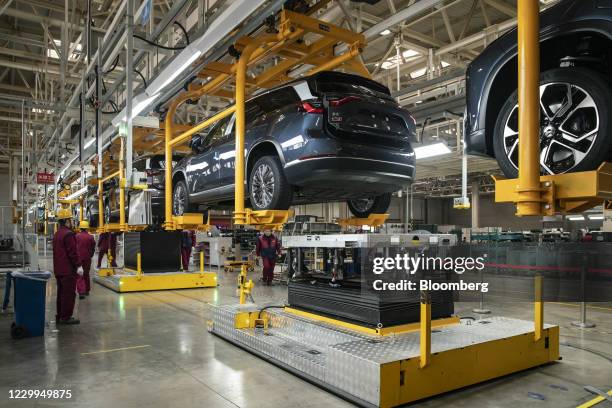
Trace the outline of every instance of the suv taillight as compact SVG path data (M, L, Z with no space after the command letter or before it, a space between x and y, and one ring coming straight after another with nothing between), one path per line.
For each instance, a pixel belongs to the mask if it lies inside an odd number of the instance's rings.
M360 101L361 99L360 97L354 96L348 96L343 98L330 100L329 101L330 106L334 107L338 107L354 101Z
M308 100L302 102L301 108L304 112L312 114L320 114L324 113L324 109L322 103L318 100Z

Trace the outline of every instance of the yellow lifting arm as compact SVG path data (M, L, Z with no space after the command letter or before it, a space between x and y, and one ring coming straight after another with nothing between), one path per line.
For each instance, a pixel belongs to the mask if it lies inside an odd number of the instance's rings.
M365 45L365 36L316 19L284 9L280 14L280 21L277 33L272 34L266 33L243 37L236 42L235 47L240 54L237 62L233 64L217 61L206 64L198 75L200 79L208 78L207 82L202 85L190 85L187 91L179 95L169 104L165 119L165 218L164 229L171 230L184 228L187 221L204 223L202 217L195 214L185 214L182 218L173 216L172 209L172 149L176 147L201 130L230 115L235 114L236 147L235 164L235 223L277 228L287 221L290 214L286 211L253 211L244 207L245 197L245 107L246 95L254 87L270 87L290 80L286 73L297 66L308 63L315 66L310 73L333 69L342 66L369 77L369 73L359 57ZM196 101L204 95L235 95L235 105L202 122L179 135L175 135L174 116L178 107L188 100ZM257 64L265 62L274 55L277 59L272 66L265 69L253 78L247 78L247 70ZM307 45L297 41L310 33L317 39ZM345 51L336 56L334 51L338 44L344 44ZM221 88L234 83L234 89L230 92Z

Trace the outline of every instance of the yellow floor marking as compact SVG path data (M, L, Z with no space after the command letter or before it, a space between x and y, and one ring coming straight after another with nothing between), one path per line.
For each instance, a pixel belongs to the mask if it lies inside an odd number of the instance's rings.
M127 350L138 349L143 348L150 347L150 345L141 345L139 346L135 346L127 347L112 349L96 351L93 352L81 353L82 356L94 354L113 352Z
M588 408L592 407L597 404L606 400L603 396L599 396L585 403L578 406L576 407L579 408ZM612 390L611 390L606 393L611 396L612 396Z

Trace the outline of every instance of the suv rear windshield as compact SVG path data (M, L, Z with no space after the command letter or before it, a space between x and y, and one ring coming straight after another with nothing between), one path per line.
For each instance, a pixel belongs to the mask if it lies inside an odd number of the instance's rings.
M155 155L157 156L152 156L149 163L150 169L165 169L165 156L163 155ZM172 159L172 165L173 167L181 160L182 156L180 156L174 155Z
M151 156L143 157L139 158L133 162L133 167L138 171L152 170L165 169L165 155L155 155ZM178 155L173 155L173 168L177 162L181 160L182 156Z
M317 75L309 79L309 85L313 94L327 94L331 93L338 94L358 94L369 95L377 97L382 97L386 99L391 99L389 89L383 85L371 80L355 75L330 72Z

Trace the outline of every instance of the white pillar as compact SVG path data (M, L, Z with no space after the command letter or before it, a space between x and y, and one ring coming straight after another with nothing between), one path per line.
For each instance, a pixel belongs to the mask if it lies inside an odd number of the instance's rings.
M480 198L479 189L479 184L477 180L472 183L472 201L471 205L472 217L472 228L480 228L479 221L479 196Z

